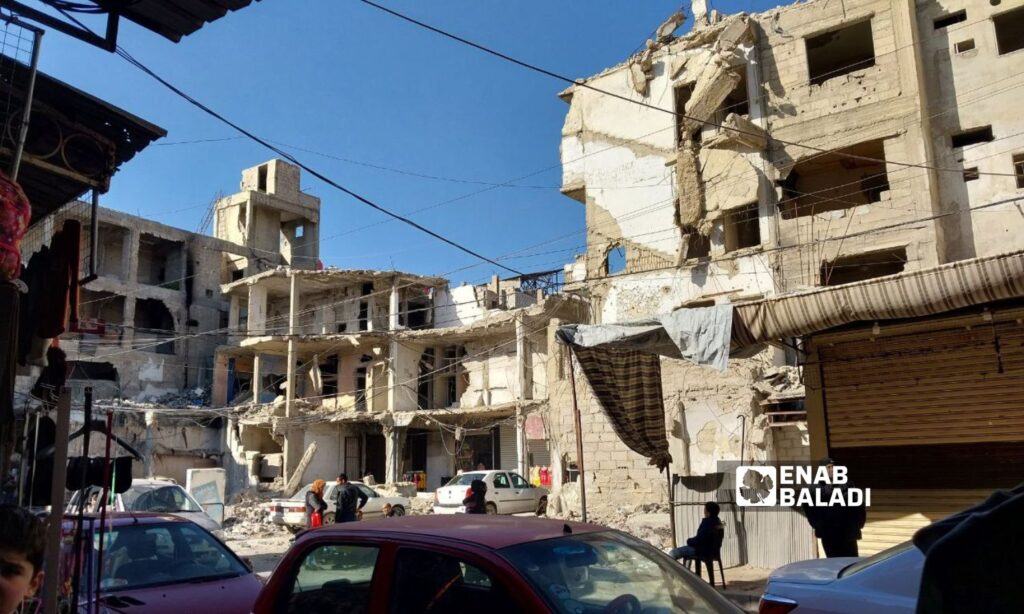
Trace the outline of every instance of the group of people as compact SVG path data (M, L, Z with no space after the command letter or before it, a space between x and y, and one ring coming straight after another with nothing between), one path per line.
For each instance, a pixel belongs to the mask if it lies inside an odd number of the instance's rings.
M368 496L355 484L351 483L345 473L340 473L336 480L336 488L334 492L335 514L334 523L354 522L362 519L362 510L368 501ZM325 480L317 479L312 485L305 498L305 510L307 527L312 528L323 524L328 505L324 497L327 485ZM385 504L382 508L382 516L391 518L395 513L391 504Z

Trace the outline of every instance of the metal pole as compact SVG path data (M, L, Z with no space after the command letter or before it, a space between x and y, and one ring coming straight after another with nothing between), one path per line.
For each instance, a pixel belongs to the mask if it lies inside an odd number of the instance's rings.
M574 359L574 353L570 348L570 377L572 388L572 394L577 454L577 465L579 486L581 501L581 517L583 522L587 522L587 509L586 496L585 473L582 436L581 416L578 404L576 387Z
M37 411L35 422L34 441L32 451L32 480L28 485L29 492L28 501L28 506L32 508L34 497L34 484L36 480L37 460L39 436L39 431L42 414L41 409Z
M107 419L107 435L106 440L104 473L102 494L100 502L100 514L99 537L98 558L96 568L95 596L96 614L99 614L100 608L99 596L101 588L103 565L105 525L108 493L111 482L111 445L113 425L113 412L108 412Z
M17 181L29 125L39 59L41 39L43 32L39 30L33 30L33 47L29 77L22 120L12 162L10 176L12 181Z
M22 441L22 450L21 459L18 476L18 489L16 501L18 505L24 505L24 492L28 459L28 449L29 443L28 439L29 429L29 425L31 417L26 406L26 411L24 421Z
M97 258L98 258L98 242L99 193L95 186L92 190L90 227L90 253L88 279L92 280L96 278L98 274Z
M53 476L51 486L51 509L48 519L46 545L45 568L51 572L44 574L42 595L44 614L56 614L58 609L57 599L60 580L61 535L63 520L63 505L65 488L71 405L70 391L69 387L63 387L57 406L55 445L53 457Z
M670 520L670 527L672 538L672 547L674 548L678 547L678 541L676 531L676 507L674 497L674 480L670 465L666 470L668 481L668 492Z
M73 557L72 597L71 603L75 609L78 603L81 581L81 575L80 571L84 569L81 558L84 520L84 513L87 503L86 499L87 491L85 487L88 480L89 449L90 443L93 397L93 389L85 386L84 393L84 418L83 451L81 458L80 485L76 518Z

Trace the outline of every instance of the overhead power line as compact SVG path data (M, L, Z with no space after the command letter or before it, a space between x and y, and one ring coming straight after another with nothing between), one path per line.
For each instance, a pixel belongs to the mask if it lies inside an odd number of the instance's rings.
M584 88L609 97L712 127L742 135L760 138L764 135L770 141L788 146L798 147L851 159L945 172L963 173L963 169L949 169L925 164L892 160L886 160L824 148L793 141L783 140L767 134L754 133L747 130L696 118L679 112L596 87L581 79L574 79L534 64L522 60L444 30L369 0L358 1L414 25L524 68L578 87ZM1015 173L978 172L979 175L1009 176L1016 177Z

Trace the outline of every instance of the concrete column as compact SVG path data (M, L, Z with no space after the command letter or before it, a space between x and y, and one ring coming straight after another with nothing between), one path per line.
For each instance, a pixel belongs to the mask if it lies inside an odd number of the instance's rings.
M125 275L124 279L129 285L137 283L138 271L138 256L140 248L140 241L141 233L137 229L131 228L126 238L124 250L125 258Z
M532 382L527 382L527 361L532 360L528 354L527 349L525 328L523 314L518 312L515 319L516 351L516 367L518 386L516 418L517 471L524 477L528 477L526 440L524 431L525 419L523 412L523 403L532 396L530 389Z
M240 319L240 298L236 295L232 295L230 298L230 302L228 322L228 331L230 336L240 335L242 331L238 330Z
M394 331L399 329L399 313L400 307L398 281L397 277L393 282L390 294L389 307L389 330Z
M395 426L391 424L384 424L384 430L386 449L386 461L385 482L389 484L397 483L400 479L401 457L402 445L405 434L404 428Z
M392 414L398 405L397 400L398 388L399 384L398 379L398 367L397 363L398 359L399 349L398 343L396 339L392 338L389 343L387 362L388 387L387 402L387 411Z
M125 297L123 321L122 338L122 346L127 349L132 349L134 340L134 319L136 310L135 297L131 295Z
M274 331L267 331L267 288L256 284L249 287L248 313L248 328L247 332L252 335L265 335ZM288 334L294 334L290 329Z
M256 405L260 403L262 372L262 362L260 354L254 354L253 361L252 388L253 396L252 404Z
M285 417L290 418L294 417L295 412L294 405L296 383L296 342L295 337L298 327L298 310L299 296L297 278L292 272L290 278L290 291L287 357ZM288 429L285 434L284 457L284 476L286 480L290 478L295 466L301 458L303 435L301 430Z

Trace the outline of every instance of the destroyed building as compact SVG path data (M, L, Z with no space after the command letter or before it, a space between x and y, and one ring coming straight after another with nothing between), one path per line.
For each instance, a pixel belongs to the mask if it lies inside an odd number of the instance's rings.
M935 296L968 286L942 277L953 263L987 262L1024 247L1024 220L1015 201L1024 185L1024 144L1012 77L1021 71L1024 9L995 2L968 3L812 0L755 14L719 15L694 2L692 31L678 38L672 35L683 19L674 15L640 53L561 92L568 109L562 133L563 192L585 206L587 251L566 268L566 290L588 298L592 323L624 322L684 308L725 304L761 304L772 310L774 298L817 292L819 317L809 324L793 313L773 314L773 322L798 322L789 329L821 332L851 320L840 302L825 301L833 289L924 272L938 279ZM909 475L923 476L915 457L939 463L946 445L965 455L982 443L1002 449L1000 464L1020 452L1019 403L1014 417L998 413L1002 396L990 406L1005 426L955 424L964 434L939 434L946 410L927 410L898 388L913 383L857 385L857 370L841 363L857 357L863 373L879 374L879 345L869 342L887 328L869 320L842 350L829 335L790 335L748 358L732 359L725 375L672 360L663 360L663 388L674 475L713 475L717 460L807 460L830 454L850 465L852 475L880 476L879 458L907 458ZM589 501L596 506L667 500L666 477L617 439L587 390L581 392ZM980 485L961 480L950 498L915 478L889 479L867 527L861 551L871 553L907 538L915 528L949 511L950 503L977 500L986 487L1004 486L1010 473L1001 471ZM552 391L555 458L569 469L577 462L567 382ZM916 361L934 378L945 371L942 344L921 331L954 331L959 324L933 322L915 330L917 337L892 339L890 348L909 347L933 357ZM871 309L872 320L913 316L981 304L990 322L1021 322L1013 312L992 318L997 291L969 303L946 300L942 308ZM1014 267L993 263L988 287L1016 287L1000 278ZM1000 367L996 393L1020 382L1012 369ZM878 301L930 295L922 285L911 297L881 288ZM963 371L967 384L991 381L992 373ZM1014 341L1015 328L1003 323L999 333ZM567 468L555 475L570 484L574 477ZM906 488L927 489L906 500ZM801 378L809 387L805 406Z
M217 350L212 403L215 407L234 406L244 412L232 419L226 433L234 490L283 477L295 485L345 472L352 476L371 476L378 482L416 481L420 489L434 489L457 472L479 466L517 470L526 477L531 469L550 466L544 427L528 429L527 420L538 420L546 407L548 327L556 318L580 319L581 301L550 293L546 275L451 287L445 279L392 271L305 268L288 264L249 275L250 265L239 263L234 278L221 285L222 296L229 301L227 342ZM244 228L249 210L220 215L218 229ZM316 224L308 224L298 233L307 245L320 241ZM296 240L296 255L305 247Z

